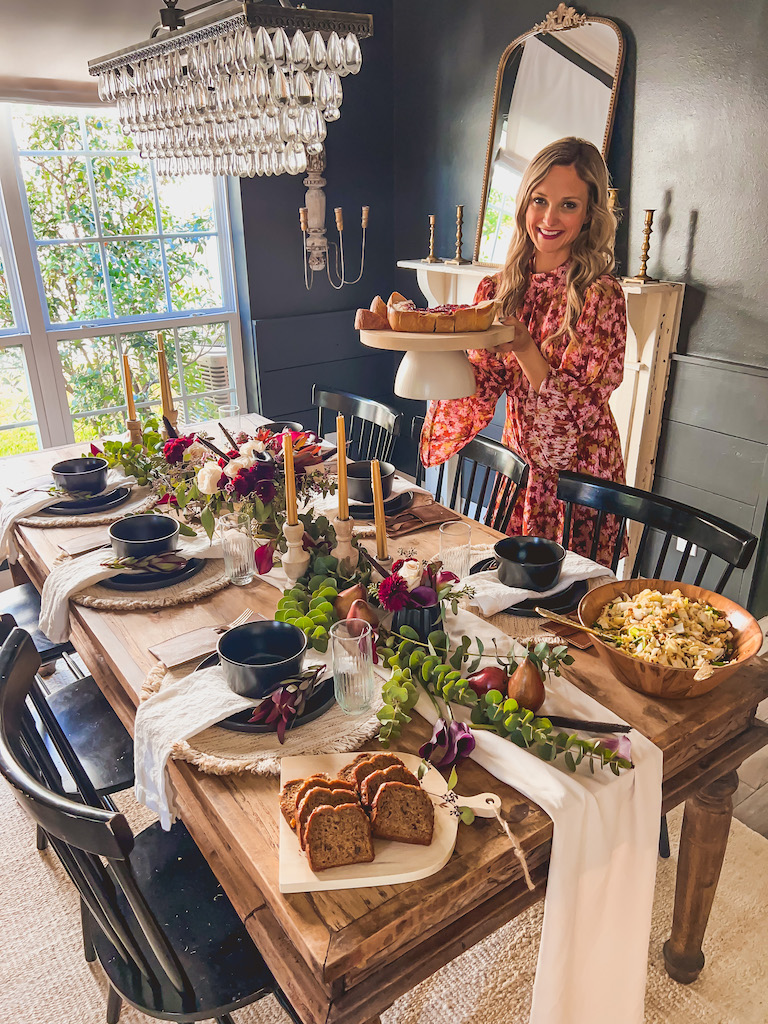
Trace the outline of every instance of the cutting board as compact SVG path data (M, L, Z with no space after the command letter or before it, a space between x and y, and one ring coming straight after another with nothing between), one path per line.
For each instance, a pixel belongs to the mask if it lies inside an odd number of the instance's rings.
M440 870L450 858L454 848L459 819L455 806L471 806L477 816L495 816L494 806L501 807L499 798L492 794L483 794L470 798L447 795L447 780L434 768L430 767L421 781L422 787L430 796L435 808L435 823L432 843L428 847L374 838L375 857L372 862L327 869L318 873L312 872L306 857L299 847L298 838L280 812L279 861L279 889L283 893L321 891L402 883L426 877ZM354 753L283 757L281 763L281 788L286 782L321 772L334 776L358 754ZM416 776L421 760L417 755L398 752L398 756ZM371 751L371 756L382 751Z

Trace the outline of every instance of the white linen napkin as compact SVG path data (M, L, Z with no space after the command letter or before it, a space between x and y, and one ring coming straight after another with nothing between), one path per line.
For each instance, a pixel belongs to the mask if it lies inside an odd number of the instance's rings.
M127 569L106 567L102 563L112 557L111 549L103 548L76 557L63 559L54 565L44 583L41 600L40 629L52 642L63 642L69 637L69 600L71 596L102 580L124 573ZM207 535L202 533L193 538L180 538L177 552L187 558L222 558L221 543L209 541Z
M658 847L661 806L662 751L634 729L629 733L634 769L617 776L605 768L592 775L584 762L574 775L558 762L548 763L491 732L475 731L476 745L471 757L498 779L536 802L553 818L554 831L530 1024L581 1024L606 1007L620 1007L621 1024L643 1024L648 948ZM615 714L562 678L552 677L546 682L547 698L541 712L594 720L621 722ZM487 649L494 636L502 652L510 649L510 637L462 610L457 617L448 616L449 633L456 642L462 634L482 637ZM415 710L433 725L437 717L431 701L422 694ZM457 718L469 721L467 709L452 707Z
M496 568L468 576L462 582L471 585L475 592L470 604L478 607L483 615L491 616L503 611L507 608L529 599L546 598L565 590L575 582L604 576L611 580L616 578L610 569L572 551L568 550L565 556L560 578L556 586L544 592L520 589L506 586L499 581ZM493 555L493 549L489 548L488 554Z
M33 489L12 493L4 500L0 509L0 562L6 558L13 563L18 559L18 552L13 539L13 530L17 520L31 515L53 504L65 503L68 499L60 493L52 494L45 489ZM106 494L122 486L134 486L137 482L134 476L126 476L122 468L109 470L105 490L101 493Z

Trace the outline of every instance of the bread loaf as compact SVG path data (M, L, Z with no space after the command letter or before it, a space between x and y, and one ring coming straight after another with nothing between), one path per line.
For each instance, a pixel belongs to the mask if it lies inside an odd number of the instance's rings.
M381 785L376 793L371 810L371 823L373 835L379 838L420 845L429 845L433 839L434 821L434 808L428 795L420 787L393 781Z
M390 326L386 317L370 310L361 308L357 310L354 326L355 330L391 330Z
M406 300L392 302L393 295L387 307L387 317L389 325L393 331L420 333L456 333L485 331L491 326L495 317L496 305L493 300L486 300L475 305L446 305L425 309L418 309L413 302Z
M387 307L382 298L377 294L372 301L369 309L385 320L387 319Z
M306 825L310 816L314 809L320 806L336 806L347 803L357 803L357 797L352 794L349 789L338 788L329 790L322 787L315 787L306 794L297 808L295 819L295 828L301 848L304 849Z
M314 809L308 819L305 831L305 850L311 869L316 872L339 866L373 861L374 855L370 821L361 806L352 804L343 804L334 807L321 806Z
M292 829L295 827L295 819L297 808L310 789L318 787L329 789L343 788L350 790L350 799L356 799L356 791L354 785L346 780L332 779L325 773L320 773L305 780L294 780L298 785L293 782L287 783L283 789L280 800L281 810ZM286 792L290 786L290 793Z
M404 767L404 765L400 758L391 753L383 752L361 761L355 765L350 774L350 778L359 794L363 780L366 776L377 770L389 767L394 764Z
M370 807L380 786L387 782L396 781L416 786L420 785L417 777L404 766L393 764L386 768L374 771L364 778L360 787L360 796L362 804L366 807Z

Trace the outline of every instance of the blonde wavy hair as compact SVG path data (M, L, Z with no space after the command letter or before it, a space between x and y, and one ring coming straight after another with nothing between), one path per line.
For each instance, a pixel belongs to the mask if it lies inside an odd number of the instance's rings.
M500 277L496 298L502 316L514 316L523 299L528 284L534 247L526 228L526 214L533 192L554 166L573 166L579 177L588 187L588 203L584 226L572 246L566 281L567 301L563 322L554 336L573 330L581 313L587 289L603 275L611 272L614 266L614 250L616 219L608 207L608 192L609 178L606 165L600 152L591 142L569 136L552 143L540 151L532 160L524 173L516 199L516 227Z

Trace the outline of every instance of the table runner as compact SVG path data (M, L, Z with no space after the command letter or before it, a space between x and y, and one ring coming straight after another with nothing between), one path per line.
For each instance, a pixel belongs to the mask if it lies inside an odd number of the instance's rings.
M473 758L494 776L536 802L553 818L554 828L542 933L530 1024L581 1024L607 1012L625 1024L642 1024L648 948L658 846L661 806L662 752L646 738L633 729L630 736L634 769L618 776L598 768L593 776L584 761L574 775L557 763L548 763L491 732L476 732ZM549 677L544 712L604 721L621 721L617 716L563 678ZM456 643L462 634L480 637L488 647L496 638L506 651L511 639L468 612L460 611L458 617L448 616L449 634ZM432 724L437 716L431 701L423 694L415 710ZM467 709L454 706L456 718L469 721Z

